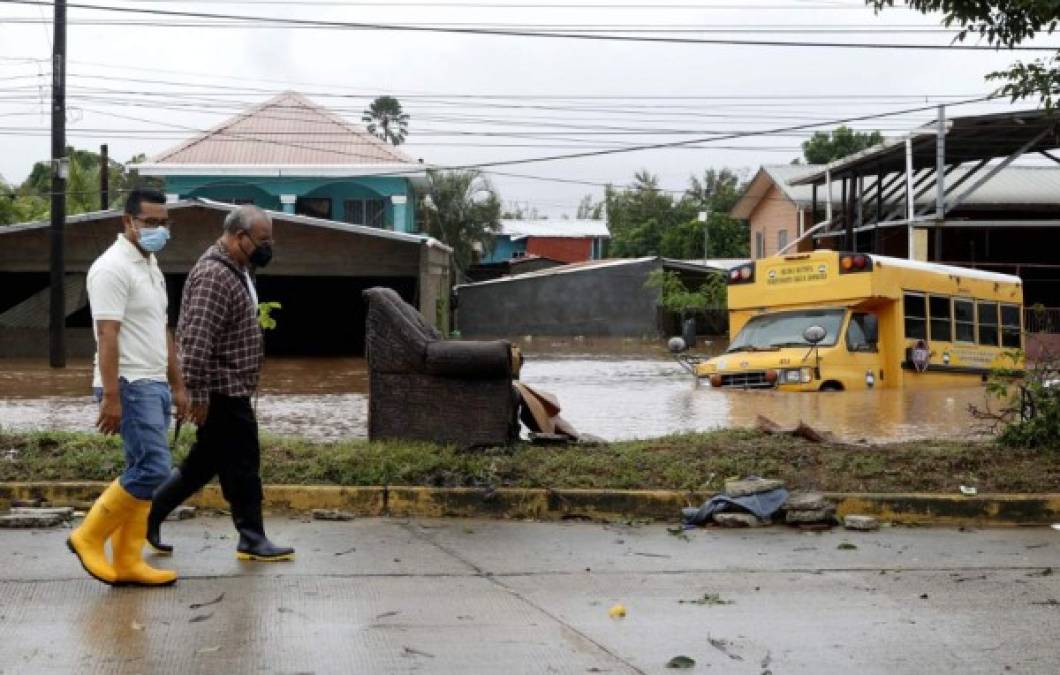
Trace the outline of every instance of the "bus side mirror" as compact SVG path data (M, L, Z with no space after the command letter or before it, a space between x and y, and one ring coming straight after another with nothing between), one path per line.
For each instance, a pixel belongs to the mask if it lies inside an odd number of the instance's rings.
M865 314L863 321L863 327L867 344L875 346L878 342L878 333L879 329L878 324L878 317L873 314Z
M811 325L804 330L803 337L806 342L812 345L816 345L825 339L827 335L827 331L824 327L817 325Z

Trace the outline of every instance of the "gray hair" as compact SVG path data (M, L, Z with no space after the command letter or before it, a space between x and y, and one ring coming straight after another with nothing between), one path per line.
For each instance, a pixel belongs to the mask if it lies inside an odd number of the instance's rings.
M271 225L271 218L265 211L258 207L253 205L241 205L229 212L224 221L224 232L231 234L236 234L250 230L252 224L257 221L261 220Z

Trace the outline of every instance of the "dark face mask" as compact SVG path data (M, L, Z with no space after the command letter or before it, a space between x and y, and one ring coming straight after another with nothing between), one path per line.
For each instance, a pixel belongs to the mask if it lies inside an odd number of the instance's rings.
M272 259L273 253L271 244L257 244L251 236L247 233L247 237L254 246L253 251L248 256L249 263L258 269L266 267Z

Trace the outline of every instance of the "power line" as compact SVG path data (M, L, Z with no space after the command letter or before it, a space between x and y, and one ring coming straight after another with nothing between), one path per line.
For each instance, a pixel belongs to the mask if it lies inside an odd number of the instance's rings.
M239 15L205 12L124 7L69 2L68 7L93 11L204 19L255 21L290 27L329 27L350 29L463 34L489 36L541 38L670 44L688 44L773 47L817 47L859 49L933 50L1000 51L999 47L989 45L869 43L789 41L785 40L743 40L617 35L594 35L573 33L472 28L416 26L369 22L360 22ZM1019 45L1006 48L1010 51L1057 51L1057 47ZM51 3L35 0L0 0L0 3L35 6L51 6Z

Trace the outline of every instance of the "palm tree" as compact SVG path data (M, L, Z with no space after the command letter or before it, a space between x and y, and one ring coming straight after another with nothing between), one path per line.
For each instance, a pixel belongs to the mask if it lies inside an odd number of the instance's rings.
M494 235L500 230L501 201L491 182L478 171L444 171L428 170L431 185L429 192L422 201L424 226L426 233L451 247L457 269L462 275L475 260L476 252L487 252L493 249Z
M409 115L403 111L401 104L396 98L389 96L379 96L363 112L362 121L367 124L367 130L385 142L389 142L396 146L402 144L407 136Z

